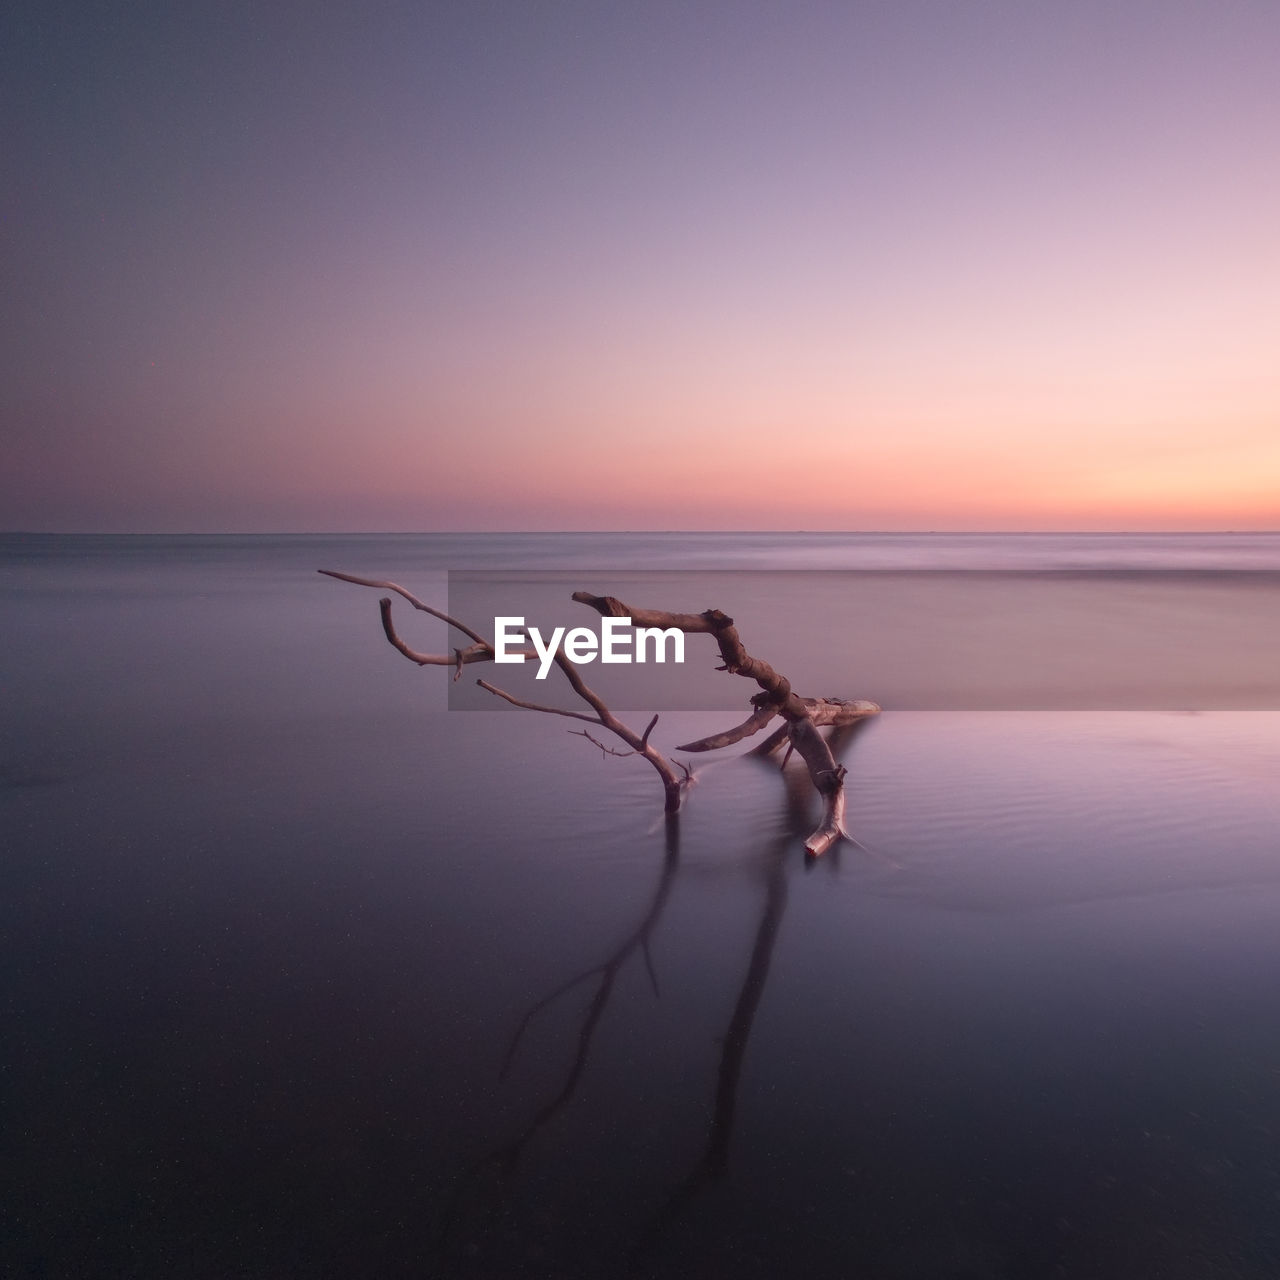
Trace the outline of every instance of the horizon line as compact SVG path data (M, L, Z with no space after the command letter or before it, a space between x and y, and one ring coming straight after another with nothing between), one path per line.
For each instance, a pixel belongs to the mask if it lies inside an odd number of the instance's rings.
M483 529L311 530L193 530L167 529L126 531L82 529L39 530L31 529L0 529L0 537L272 537L505 536L528 537L624 535L671 535L712 537L730 535L811 536L874 536L897 537L926 536L970 537L1009 536L1035 537L1184 536L1251 536L1280 534L1280 528L1252 529L1071 529L954 529L940 528L899 530L867 528L833 529L766 529L729 528L719 529L580 528L574 529Z

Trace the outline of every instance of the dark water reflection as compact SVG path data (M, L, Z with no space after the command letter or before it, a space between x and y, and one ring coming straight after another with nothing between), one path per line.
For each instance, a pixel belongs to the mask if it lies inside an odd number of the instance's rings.
M1280 1026L1274 996L1280 974L1280 716L1274 713L901 713L871 724L849 751L851 821L860 842L806 870L798 846L814 815L800 778L744 759L706 765L677 829L663 825L653 778L535 716L433 713L417 672L384 653L367 608L331 620L282 569L239 590L233 566L218 560L207 600L175 565L130 609L109 590L64 597L43 577L6 615L14 673L0 740L0 993L5 1019L0 1061L0 1273L19 1277L546 1276L998 1278L1271 1277L1280 1273ZM722 727L722 715L678 713L658 726L667 744Z
M1277 971L1274 795L1245 769L1276 729L1205 720L1198 786L1144 845L1129 828L1107 841L1090 810L1110 802L1075 753L1085 741L1119 770L1139 748L1110 727L1005 715L1004 752L1025 765L1002 782L982 773L991 724L952 714L876 724L855 752L855 817L863 842L806 874L798 849L806 801L752 761L709 768L672 843L646 775L588 753L537 719L405 715L397 724L341 723L246 736L218 726L72 770L56 782L6 792L7 827L19 835L5 862L6 1260L13 1275L715 1275L772 1275L796 1265L814 1275L975 1276L1272 1275L1276 1258L1280 1037L1273 1011ZM1127 767L1132 812L1166 811L1179 782ZM1193 747L1188 718L1127 716L1130 735ZM577 975L584 979L530 1017L504 1079L501 1072L522 1019ZM479 804L475 780L498 775L505 788ZM1216 817L1231 819L1218 845L1203 843Z
M602 1019L610 1005L621 969L636 957L641 958L655 999L661 994L651 952L652 939L671 896L680 866L680 818L664 819L665 855L653 894L638 922L599 963L577 974L535 1002L521 1017L504 1057L500 1078L506 1078L532 1021L558 1001L583 988L588 993L578 1018L572 1054L562 1083L517 1134L466 1170L445 1213L441 1239L443 1269L455 1274L579 1273L687 1274L691 1261L680 1249L670 1258L669 1239L695 1219L701 1193L727 1175L739 1086L756 1015L764 993L788 898L789 867L812 826L812 795L803 769L779 772L775 761L759 761L754 767L775 784L781 780L786 799L785 819L764 850L740 850L762 888L762 899L742 977L724 1033L716 1037L718 1052L705 1143L692 1168L646 1218L612 1240L604 1256L582 1257L580 1241L570 1255L551 1261L547 1244L534 1245L502 1230L525 1148L575 1099ZM832 747L840 756L862 725L840 730L833 738ZM838 870L839 852L824 865ZM719 1267L714 1258L708 1260L709 1274Z

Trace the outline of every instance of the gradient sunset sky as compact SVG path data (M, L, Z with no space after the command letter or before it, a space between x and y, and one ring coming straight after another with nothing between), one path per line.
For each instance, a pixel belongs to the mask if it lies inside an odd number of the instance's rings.
M74 531L214 531L667 528L839 529L1256 529L1280 527L1280 13L1275 0L887 0L870 3L141 3L11 5L0 77L5 123L1 528Z

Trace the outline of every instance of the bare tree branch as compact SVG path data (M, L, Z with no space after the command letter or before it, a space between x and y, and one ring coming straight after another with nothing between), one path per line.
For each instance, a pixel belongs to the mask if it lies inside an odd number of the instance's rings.
M820 856L842 835L844 766L839 766L819 728L849 725L880 712L871 702L805 698L795 693L786 677L745 649L732 618L715 608L696 614L632 608L615 597L576 591L572 598L606 617L629 617L634 625L712 635L720 654L724 671L753 680L762 690L750 700L755 708L749 719L730 729L682 746L681 750L703 752L731 745L763 729L776 716L786 722L754 750L766 756L785 741L804 758L813 785L824 799L824 819L804 845L809 856ZM553 658L573 690L594 711L594 716L523 700L485 681L476 681L483 689L518 707L598 724L620 738L632 752L646 759L662 779L667 814L678 812L684 788L693 780L688 764L674 764L649 741L658 718L656 714L640 736L617 718L598 694L587 685L576 664L558 649ZM428 605L394 581L367 579L327 569L320 573L357 585L387 589L400 595L416 608L446 622L473 640L471 646L454 648L448 655L417 652L399 637L393 623L389 596L379 601L384 636L397 651L417 665L452 666L456 682L466 664L495 660L494 646L466 624ZM628 755L604 745L587 732L583 734L608 754ZM533 650L516 651L524 658L535 656Z
M822 726L832 726L837 732L863 723L869 718L879 714L880 709L877 704L865 700L849 701L837 699L805 699L815 724ZM747 755L765 757L775 752L780 746L789 741L790 726L784 723L765 739L750 750ZM828 741L833 753L837 750L834 732Z
M729 730L680 746L676 749L692 752L703 752L717 749L731 745L757 732L778 715L778 707L770 705L757 710L743 723Z
M598 722L624 741L637 754L645 758L658 773L663 782L665 798L665 810L669 815L678 812L684 788L691 776L686 768L684 779L677 775L670 761L649 743L648 735L657 719L652 720L643 737L637 735L614 715L600 697L586 685L576 665L561 650L557 650L554 660L564 673L574 691L588 703L597 713Z
M588 731L568 731L574 736L582 736L598 747L606 755L610 755L621 758L625 758L636 754L636 751L619 751L601 742Z
M475 644L466 648L454 648L455 665L454 682L456 682L461 678L463 666L469 662L483 660L483 656L492 654L488 646L483 644Z
M587 703L596 714L591 716L520 699L484 681L476 681L482 688L518 707L599 724L622 739L632 752L645 758L660 776L664 790L666 812L671 815L679 810L684 790L693 777L686 766L679 766L681 772L648 741L657 719L655 715L642 736L638 735L612 713L605 702L584 681L576 665L559 649L553 658L575 693ZM418 665L450 666L454 668L454 680L459 679L463 665L494 660L494 647L479 633L453 617L428 605L398 584L385 580L368 579L336 571L320 570L321 574L358 585L394 591L418 609L446 622L472 639L474 643L466 648L455 648L451 654L432 654L416 651L400 638L392 622L390 598L380 600L381 621L386 638L398 652ZM533 649L511 651L527 658L537 656Z
M318 573L354 584L378 589L392 591L400 595L416 609L427 613L447 623L467 636L478 644L490 647L482 635L451 616L426 604L402 586L387 580L372 580L336 571L320 569Z
M768 756L784 743L789 741L790 726L784 723L765 739L750 750L747 754L754 756Z
M384 596L379 602L382 627L387 640L404 656L418 665L451 666L455 668L455 681L460 677L462 666L470 663L492 661L494 656L493 647L482 641L464 649L455 649L452 654L430 654L416 651L400 638L394 626L391 612L392 600ZM526 656L533 656L531 651L523 651Z
M597 717L569 710L531 702L519 698L481 679L477 679L476 683L488 692L520 708L577 719L590 723L602 723Z
M866 700L818 699L807 698L803 700L809 709L809 717L816 726L843 727L864 721L879 714L881 710L878 704Z
M596 596L580 590L572 598L596 610L601 616L630 617L634 625L713 635L727 672L754 680L764 692L752 699L758 710L741 726L705 741L727 745L763 727L770 717L764 714L768 710L787 721L789 741L806 763L812 783L824 800L824 819L805 843L806 854L817 857L827 850L842 835L844 767L837 764L824 737L818 732L817 723L836 724L843 719L878 713L875 704L852 704L824 700L819 722L818 701L801 697L793 691L789 681L766 662L747 653L732 618L719 610L709 609L700 614L677 613L631 607L613 596Z
M479 634L455 618L426 604L404 588L390 581L366 579L330 570L317 570L321 574L359 585L396 591L417 609L438 618L472 638L473 644L465 648L454 648L450 654L430 654L414 650L398 636L392 621L390 598L383 598L379 603L383 629L387 639L402 655L418 665L451 666L455 668L454 681L460 678L462 666L473 662L493 661L494 647ZM535 649L530 648L509 651L529 659L536 656Z

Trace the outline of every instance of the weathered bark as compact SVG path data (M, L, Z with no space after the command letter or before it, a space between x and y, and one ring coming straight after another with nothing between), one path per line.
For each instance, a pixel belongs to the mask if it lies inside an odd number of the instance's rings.
M794 692L788 679L766 662L747 653L732 618L715 609L695 614L633 608L615 597L573 592L573 599L596 610L601 616L629 617L635 627L675 628L690 634L710 634L715 640L726 672L754 680L763 691L751 700L757 711L739 726L680 748L695 752L732 744L758 731L776 715L785 721L790 744L806 763L812 783L824 801L824 818L803 846L809 856L821 856L843 833L845 768L837 763L825 738L818 731L818 725L838 725L879 713L880 708L874 703L804 698Z
M677 749L693 753L709 751L722 748L733 744L755 734L778 714L777 708L771 705L757 710L743 723L729 730L689 743L680 745Z
M806 698L802 700L809 709L809 715L814 724L823 727L836 727L855 723L880 713L878 704L865 700L818 699ZM780 713L774 706L766 706L732 729L689 743L680 745L676 749L693 753L715 750L735 743L755 734ZM752 749L752 754L768 754L789 737L789 726L784 724L763 743Z

